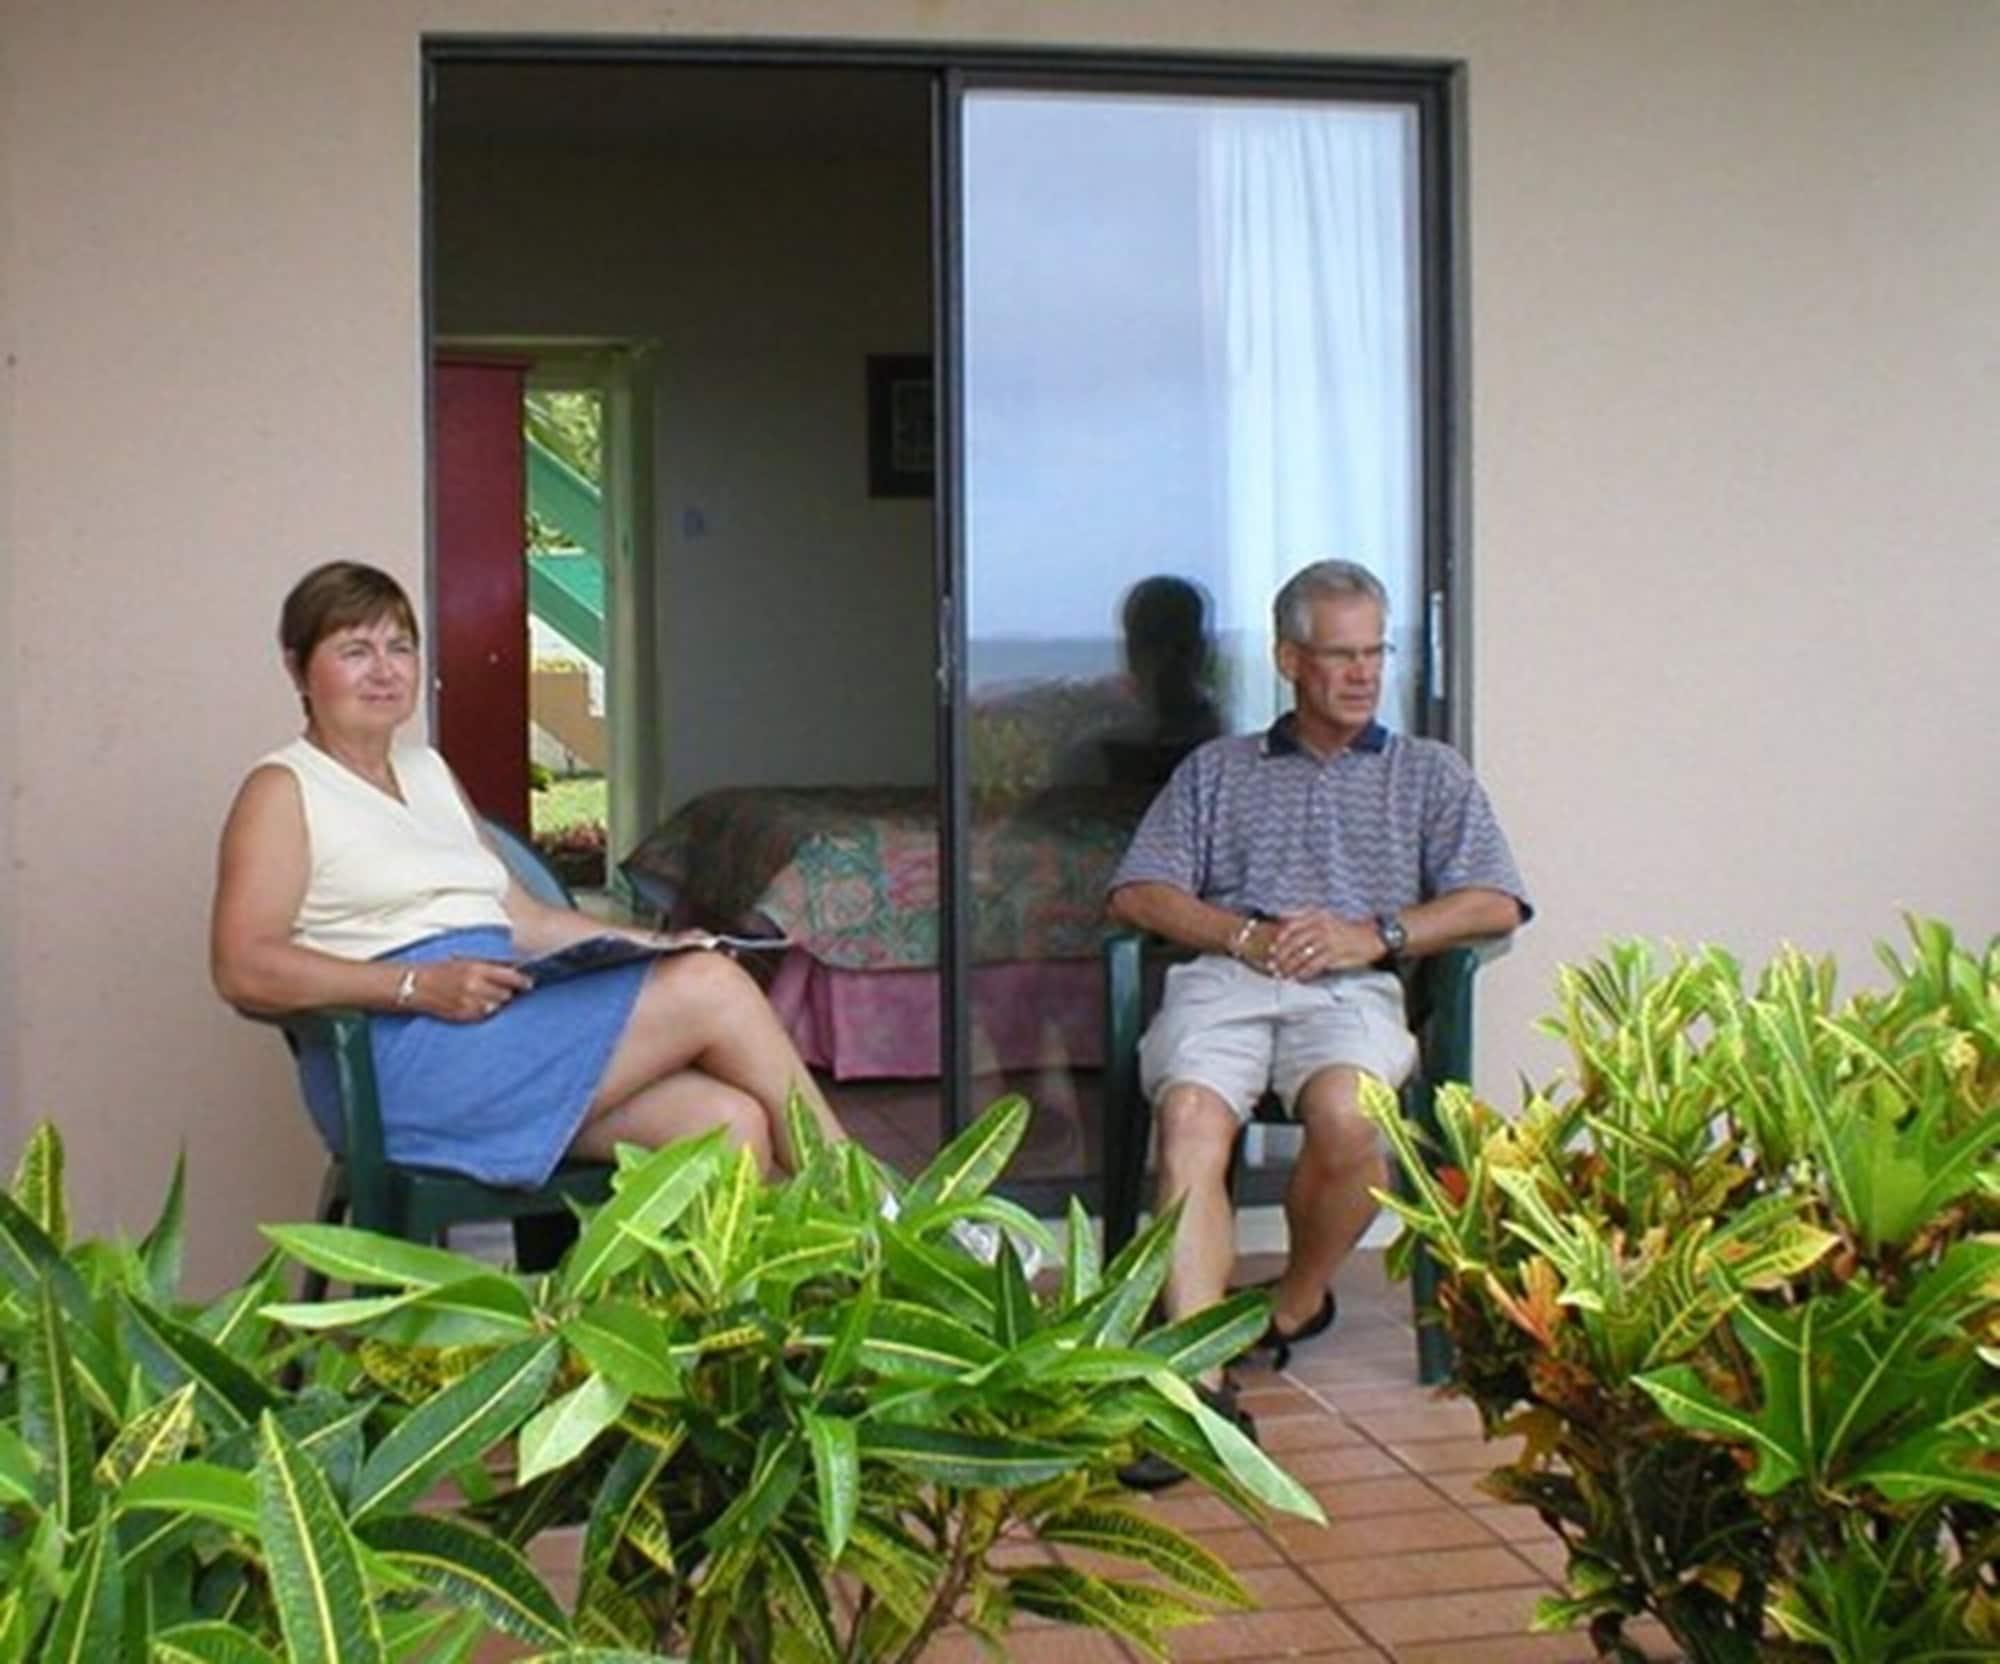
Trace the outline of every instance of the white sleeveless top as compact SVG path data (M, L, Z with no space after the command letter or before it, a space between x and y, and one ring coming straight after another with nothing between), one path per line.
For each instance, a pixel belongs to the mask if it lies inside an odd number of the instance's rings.
M300 785L311 861L307 890L293 925L292 941L345 959L368 960L446 931L509 924L502 903L509 882L505 865L482 844L443 758L426 746L397 745L390 760L405 801L398 802L302 738L261 760L290 769Z

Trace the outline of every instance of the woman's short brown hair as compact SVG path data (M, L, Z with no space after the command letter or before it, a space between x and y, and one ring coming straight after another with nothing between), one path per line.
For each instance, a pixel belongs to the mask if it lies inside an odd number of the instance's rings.
M416 641L421 634L409 599L395 579L378 569L358 562L337 561L323 564L305 575L288 594L282 606L279 633L281 648L300 675L318 644L340 630L373 624L386 616L394 616Z

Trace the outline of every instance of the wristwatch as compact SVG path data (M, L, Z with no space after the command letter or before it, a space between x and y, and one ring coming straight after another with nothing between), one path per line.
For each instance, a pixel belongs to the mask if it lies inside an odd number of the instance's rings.
M1384 959L1393 959L1401 955L1407 946L1407 931L1398 917L1391 912L1376 916L1375 924L1384 948Z

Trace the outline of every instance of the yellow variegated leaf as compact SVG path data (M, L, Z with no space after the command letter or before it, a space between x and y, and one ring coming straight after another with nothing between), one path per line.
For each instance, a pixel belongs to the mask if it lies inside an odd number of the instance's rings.
M127 1423L98 1461L95 1472L101 1484L114 1491L138 1474L179 1460L196 1425L194 1383L189 1381Z
M13 1198L58 1248L67 1245L67 1217L63 1178L64 1158L63 1144L53 1124L45 1121L37 1125L24 1145L10 1189Z

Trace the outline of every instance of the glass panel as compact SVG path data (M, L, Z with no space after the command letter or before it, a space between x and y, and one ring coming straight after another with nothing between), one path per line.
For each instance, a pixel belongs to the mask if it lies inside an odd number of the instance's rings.
M1283 578L1309 560L1337 554L1370 565L1389 588L1398 657L1384 716L1407 725L1417 708L1422 623L1415 112L1400 105L980 90L965 99L963 133L965 514L973 904L973 1108L1005 1089L1026 1091L1039 1111L1020 1173L1072 1178L1097 1170L1098 948L1103 885L1146 803L1182 755L1215 733L1266 726L1290 701L1271 663L1270 601Z

